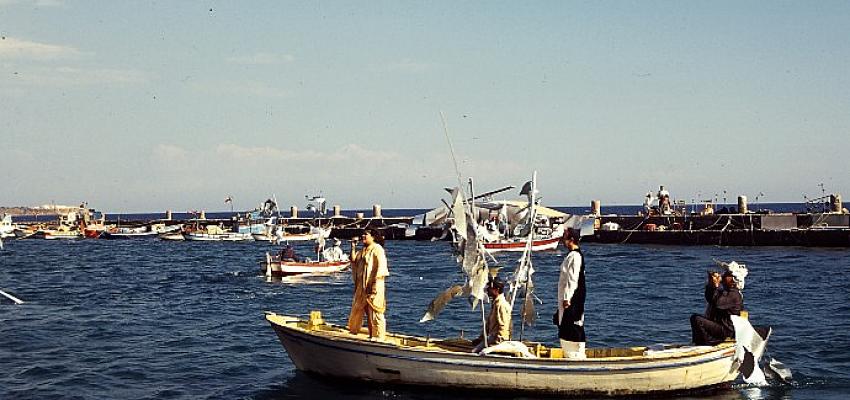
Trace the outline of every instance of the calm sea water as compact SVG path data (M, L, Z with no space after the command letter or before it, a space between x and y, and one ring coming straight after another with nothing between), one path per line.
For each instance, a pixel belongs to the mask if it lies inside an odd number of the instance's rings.
M78 398L82 399L201 398L248 398L445 399L444 393L339 383L297 373L263 316L263 310L304 315L310 310L322 310L329 321L342 323L347 315L352 291L348 274L291 281L267 281L259 272L259 262L272 245L257 243L184 243L144 239L123 241L86 240L63 242L36 240L7 241L0 255L0 287L27 301L23 306L0 300L0 399ZM755 388L743 386L697 398L722 399L840 399L850 397L850 258L846 249L640 246L586 244L584 248L587 258L588 297L586 327L590 346L638 345L689 341L689 314L703 311L702 282L713 258L745 262L751 270L743 295L753 323L772 325L775 330L767 352L793 369L795 384ZM434 294L460 278L446 242L396 242L387 243L390 264L388 325L392 331L435 336L477 335L479 314L462 301L453 302L436 322L417 323ZM542 300L539 323L525 331L525 337L554 344L556 332L550 321L562 250L535 255L537 294ZM516 255L500 257L512 269Z

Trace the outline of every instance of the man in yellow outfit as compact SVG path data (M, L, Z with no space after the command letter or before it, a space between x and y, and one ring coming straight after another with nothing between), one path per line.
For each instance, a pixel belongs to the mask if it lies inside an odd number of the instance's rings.
M354 284L354 293L351 312L349 317L348 326L350 333L358 334L362 326L364 313L367 318L370 338L384 341L386 333L386 323L384 315L386 308L385 285L385 278L389 275L386 255L382 245L383 239L378 232L372 229L367 229L362 238L363 248L358 251L352 241L351 267Z

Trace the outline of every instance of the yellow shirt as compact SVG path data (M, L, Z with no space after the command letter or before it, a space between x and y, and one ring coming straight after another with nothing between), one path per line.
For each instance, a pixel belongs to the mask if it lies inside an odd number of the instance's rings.
M376 243L374 243L354 253L352 260L352 276L355 288L355 298L366 297L371 307L378 312L383 312L386 306L384 284L384 279L389 275L386 255L383 247Z
M490 342L489 345L493 345L510 339L511 321L511 311L509 302L505 298L504 294L499 294L494 300L487 321L487 328L488 338Z

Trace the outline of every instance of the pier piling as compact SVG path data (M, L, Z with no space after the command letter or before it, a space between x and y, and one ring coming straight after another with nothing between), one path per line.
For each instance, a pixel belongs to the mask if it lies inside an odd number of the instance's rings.
M744 195L739 195L738 198L738 211L740 214L744 214L748 213L748 208L747 197Z

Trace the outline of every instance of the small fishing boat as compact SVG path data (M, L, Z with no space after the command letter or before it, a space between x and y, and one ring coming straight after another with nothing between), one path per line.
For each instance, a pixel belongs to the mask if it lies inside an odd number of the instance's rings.
M310 226L308 232L300 233L289 233L282 227L279 226L273 231L269 229L262 233L256 233L252 235L256 241L285 242L308 241L329 238L332 231L331 227L326 228Z
M106 239L127 239L153 237L165 233L178 232L183 227L180 225L167 225L160 223L147 226L129 227L115 227L105 230L100 237Z
M83 229L83 233L86 238L92 239L99 238L106 230L105 225L101 224L88 224Z
M325 246L317 246L317 260L312 260L308 258L300 259L294 255L294 251L288 244L279 254L273 255L267 252L264 263L263 271L267 277L281 277L308 274L314 275L319 274L331 274L343 271L349 267L351 263L348 256L336 247L323 251L318 251ZM324 242L324 238L319 238L316 243ZM290 249L291 254L286 254L288 249ZM336 254L331 250L336 249Z
M584 394L611 395L631 395L687 391L731 384L739 374L735 342L728 341L715 346L672 345L645 347L586 349L586 359L567 359L560 348L552 348L535 342L521 342L520 351L482 355L472 352L472 342L463 338L436 339L389 333L384 342L370 340L365 329L357 334L350 334L346 327L325 323L320 312L313 311L308 319L268 313L266 317L292 361L299 370L328 377L351 379L380 383L419 385L470 390L506 391L527 394L579 395Z
M318 261L304 260L300 261L292 260L285 260L281 261L279 256L272 256L266 252L266 260L263 271L266 276L275 277L282 277L307 274L313 275L320 274L331 274L341 272L348 268L351 263L349 260L333 261Z
M13 223L12 219L12 215L8 214L4 214L2 219L0 219L0 238L11 238L15 237L15 230L20 228L18 225Z
M43 229L36 232L30 237L37 238L42 238L48 240L77 239L83 238L83 234L75 227L69 227L64 225L60 225L54 229Z
M188 241L254 241L250 233L241 233L223 230L219 225L209 225L203 230L184 232L183 235L184 239Z
M483 248L491 253L502 252L520 252L525 251L527 244L527 239L523 237L517 237L509 239L499 239L492 241L482 241ZM563 235L564 229L563 225L561 225L553 231L549 232L545 235L536 235L532 241L531 250L536 252L537 251L553 250L556 249L560 240Z
M185 239L183 232L178 230L178 231L171 232L165 233L161 233L157 236L162 240L177 241L184 241Z

